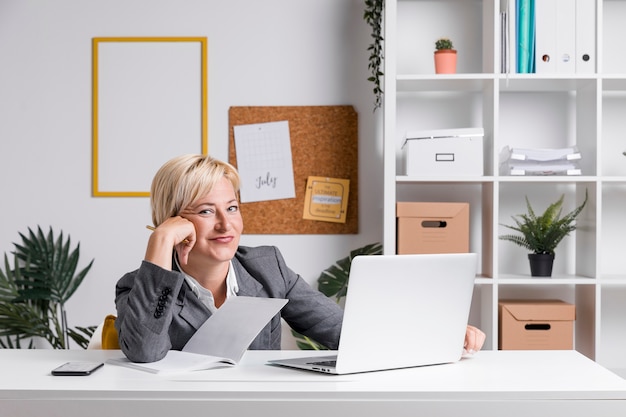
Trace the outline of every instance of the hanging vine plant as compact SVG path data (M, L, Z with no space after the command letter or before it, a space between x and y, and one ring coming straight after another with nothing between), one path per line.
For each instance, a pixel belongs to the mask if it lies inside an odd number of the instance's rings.
M373 92L375 96L374 111L382 106L382 102L383 90L381 86L381 77L383 76L382 65L384 57L383 52L383 38L382 34L383 20L384 0L365 0L365 8L363 17L372 30L371 36L373 42L369 45L368 50L370 52L368 68L372 75L367 79L374 84Z

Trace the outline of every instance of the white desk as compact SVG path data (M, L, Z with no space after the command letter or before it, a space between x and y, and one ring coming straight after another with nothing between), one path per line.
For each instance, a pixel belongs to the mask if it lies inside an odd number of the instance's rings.
M342 376L325 375L265 365L267 359L308 354L301 351L248 351L238 366L225 369L216 369L175 376L161 376L108 364L89 377L51 376L49 370L69 360L102 360L123 355L119 351L75 350L0 350L0 416L90 416L155 416L182 417L206 415L230 417L241 416L341 416L346 417L369 416L497 416L626 416L626 381L575 351L483 351L470 358L453 364Z

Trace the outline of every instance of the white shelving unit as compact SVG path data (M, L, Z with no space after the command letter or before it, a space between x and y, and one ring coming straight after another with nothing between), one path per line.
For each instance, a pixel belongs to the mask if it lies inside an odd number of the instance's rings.
M384 128L384 253L396 253L396 201L470 202L470 251L480 253L480 274L477 278L471 320L488 334L486 349L498 349L498 300L505 298L557 298L576 304L575 349L618 373L626 369L626 246L622 243L626 235L626 152L626 60L621 51L626 40L626 0L600 0L596 1L597 21L596 46L596 72L592 74L504 74L500 72L500 0L387 0L385 9ZM406 130L484 127L484 177L404 177L402 145ZM565 193L565 210L569 211L582 202L586 190L590 200L578 220L578 229L557 248L553 278L531 278L525 250L497 237L506 231L500 224L511 223L511 216L525 211L525 195L538 212ZM577 145L582 155L582 176L511 177L499 175L499 152L506 145L514 147L563 147ZM458 52L457 75L434 75L433 53L435 40L442 36L451 37Z

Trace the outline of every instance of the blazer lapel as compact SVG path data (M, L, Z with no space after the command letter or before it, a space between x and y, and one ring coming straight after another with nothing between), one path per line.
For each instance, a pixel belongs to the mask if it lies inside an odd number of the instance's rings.
M177 302L180 306L179 317L197 330L207 319L211 314L207 307L195 296L186 282L184 282L179 295Z
M237 258L233 258L232 263L235 270L237 282L239 289L238 295L243 296L256 296L260 293L263 288L261 284L251 276L245 268L241 264Z

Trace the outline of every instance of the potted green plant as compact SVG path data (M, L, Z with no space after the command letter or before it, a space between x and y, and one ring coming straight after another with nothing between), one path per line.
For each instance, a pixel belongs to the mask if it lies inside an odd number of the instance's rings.
M451 74L456 73L457 56L457 52L454 48L452 41L448 38L443 37L436 40L435 45L434 59L435 61L435 72L438 74Z
M532 252L528 255L531 269L531 276L540 276L549 277L552 273L552 269L556 248L563 239L576 229L575 220L587 203L588 195L586 190L584 202L566 215L561 217L564 194L555 202L549 205L542 215L537 216L526 196L527 214L513 215L514 225L501 225L522 234L520 235L506 234L498 237L503 240L509 241Z
M69 349L70 338L81 347L86 348L96 326L70 328L67 323L65 304L78 288L93 264L93 259L82 270L76 271L80 254L80 243L72 250L69 235L66 240L62 232L56 238L51 227L47 235L38 226L37 233L29 229L27 235L20 233L22 244L15 243L14 266L10 266L7 255L4 256L5 273L0 270L0 339L0 348L21 348L22 341L27 341L30 348L34 347L33 338L40 338L47 341L53 349Z

